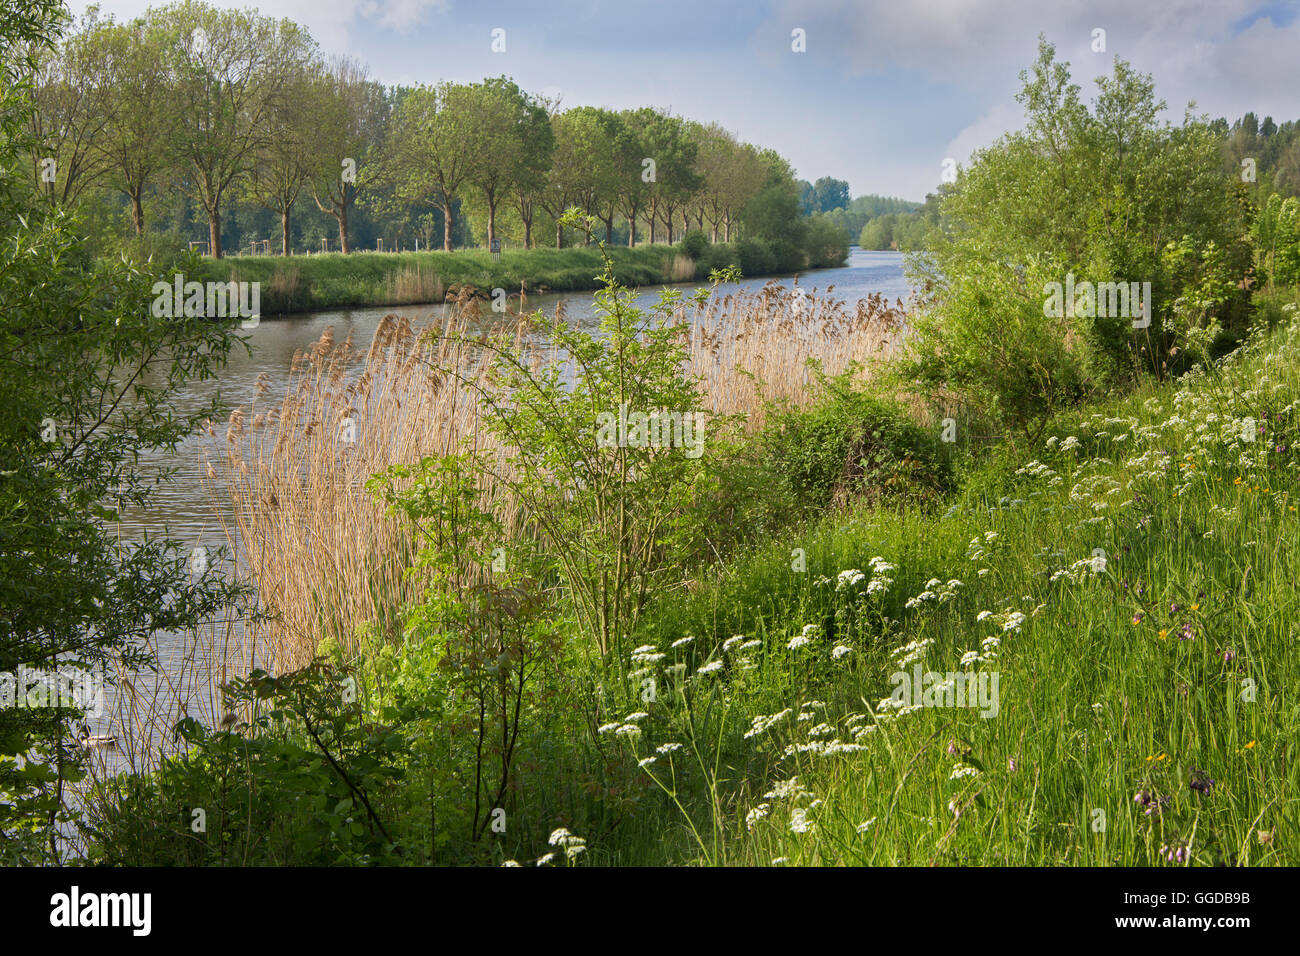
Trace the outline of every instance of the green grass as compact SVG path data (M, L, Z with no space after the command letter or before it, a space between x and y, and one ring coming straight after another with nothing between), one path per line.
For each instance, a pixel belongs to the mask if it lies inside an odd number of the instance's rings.
M685 745L646 768L694 795L694 803L660 806L636 831L656 836L641 846L610 838L612 863L843 864L1140 865L1296 864L1299 713L1291 689L1300 681L1296 484L1300 433L1300 330L1293 327L1249 346L1219 369L1173 387L1155 387L1058 421L1043 446L981 465L947 512L929 515L864 509L825 520L717 570L694 596L662 598L641 641L668 655L656 668L684 662L688 679L648 707L634 756L649 756L665 741ZM891 694L898 647L925 640L924 670L998 672L998 712L987 719L971 708L931 707L889 716L878 705ZM873 556L896 566L886 591L867 596ZM754 719L788 710L769 730L745 739ZM798 779L795 796L764 797L776 781ZM742 654L721 645L735 634L763 644ZM785 645L808 624L816 636L791 651ZM1148 815L1134 797L1144 792L1162 808ZM861 582L837 587L839 573L864 571ZM812 828L791 832L796 809ZM724 668L701 676L696 669L716 659ZM850 746L848 752L822 753L833 740ZM806 552L807 571L795 571L798 547ZM1264 426L1247 442L1247 417ZM696 640L676 650L670 644L688 634ZM968 650L984 659L962 664Z
M1300 740L1300 626L1297 475L1300 470L1300 326L1292 305L1279 322L1211 369L1059 416L1035 447L957 448L961 481L938 505L860 503L760 540L759 545L699 571L688 587L661 587L622 661L636 694L615 709L577 642L568 642L554 680L524 728L506 832L472 845L455 830L461 807L438 804L438 863L533 862L555 851L546 834L561 826L587 841L577 865L1296 865ZM893 673L923 671L997 675L997 695L978 707L889 708ZM409 782L373 797L414 862L428 862L429 790L448 772L413 756ZM411 727L411 749L465 745L465 730L434 724ZM430 679L408 660L410 681ZM127 807L127 821L155 819Z
M278 256L227 257L221 260L205 260L204 281L260 281L263 313L282 314L333 308L410 304L441 299L441 291L468 284L486 295L497 287L516 297L522 283L530 293L590 290L596 288L602 262L597 246L560 249L504 250L497 262L489 252L478 250L388 253L356 252L346 256L340 253L288 257ZM660 244L610 249L619 281L630 286L651 285L684 280L672 272L679 247ZM729 263L729 247L720 244L694 264L694 272L685 280L707 277L708 268ZM390 282L401 273L418 271L423 275L405 294L394 290Z

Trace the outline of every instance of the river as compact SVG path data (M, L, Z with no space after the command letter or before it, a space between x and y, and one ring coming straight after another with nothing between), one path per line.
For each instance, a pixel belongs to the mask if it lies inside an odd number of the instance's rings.
M237 349L218 379L188 387L177 396L177 410L194 410L217 394L228 408L250 404L257 395L257 384L265 375L272 393L260 399L261 406L285 393L295 352L309 348L331 326L338 342L350 335L363 353L383 317L396 312L411 317L415 326L442 316L445 306L427 305L332 310L264 320L247 334L252 351ZM175 451L152 459L176 469L172 478L158 487L149 510L124 511L120 524L121 535L128 539L165 534L181 541L186 548L212 549L226 545L231 503L214 495L215 484L206 479L209 460L215 467L225 452L225 417L214 423L213 434L199 433L181 443ZM866 251L853 247L846 267L813 271L797 276L744 279L737 286L757 288L774 281L789 287L796 281L810 292L829 293L851 304L871 294L880 292L890 301L909 297L901 253ZM216 665L205 643L178 635L158 634L155 650L160 662L159 674L133 677L139 699L158 693L189 700L188 686L197 694L195 709L209 717L205 704L208 670ZM579 323L595 321L591 292L530 297L526 307L552 313L562 301L569 320ZM144 728L135 720L100 719L91 723L94 731L115 728L120 738L143 734L157 742L175 714ZM239 642L242 629L236 621L230 628L214 627L207 641L227 645ZM642 289L636 304L645 307L657 299L662 286ZM107 702L109 712L119 704L119 695L110 689ZM111 769L124 769L129 761L109 759ZM691 291L700 283L686 283L676 287Z

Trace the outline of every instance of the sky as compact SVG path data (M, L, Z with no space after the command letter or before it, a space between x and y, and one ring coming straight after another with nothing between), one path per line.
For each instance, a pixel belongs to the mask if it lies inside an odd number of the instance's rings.
M324 52L352 55L385 85L465 81L505 74L528 91L562 97L561 106L660 107L701 122L717 121L746 141L778 151L810 182L824 175L847 180L853 196L872 193L918 200L939 185L946 158L960 163L1024 121L1015 96L1043 33L1066 61L1086 103L1095 95L1094 78L1110 72L1115 56L1152 75L1172 121L1179 123L1190 101L1198 112L1235 119L1249 110L1280 122L1300 119L1300 0L1097 0L735 0L509 0L210 0L215 6L253 7L265 15L290 18L307 27ZM128 20L152 5L148 0L99 0L102 13ZM493 52L493 32L504 30L504 52ZM796 52L795 31L803 31L803 52ZM75 14L89 4L69 0Z

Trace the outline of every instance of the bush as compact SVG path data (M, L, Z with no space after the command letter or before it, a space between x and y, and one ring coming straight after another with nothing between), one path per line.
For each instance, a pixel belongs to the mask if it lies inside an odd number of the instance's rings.
M678 247L682 254L696 260L701 258L710 245L708 238L702 230L695 229L686 233L679 242Z
M770 506L795 512L793 517L812 516L826 509L861 502L876 504L888 502L922 504L934 501L951 486L952 469L939 436L919 426L895 403L874 394L855 378L861 371L855 366L831 378L814 365L815 401L803 409L773 409L766 428L757 438L753 448L762 464Z

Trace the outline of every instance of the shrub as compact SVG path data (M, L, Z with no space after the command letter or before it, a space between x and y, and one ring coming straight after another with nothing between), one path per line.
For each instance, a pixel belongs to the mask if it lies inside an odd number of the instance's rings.
M679 242L678 247L681 253L693 260L699 260L710 244L707 235L701 230L696 229L687 232Z

